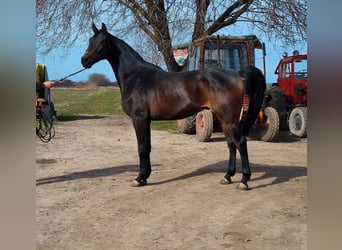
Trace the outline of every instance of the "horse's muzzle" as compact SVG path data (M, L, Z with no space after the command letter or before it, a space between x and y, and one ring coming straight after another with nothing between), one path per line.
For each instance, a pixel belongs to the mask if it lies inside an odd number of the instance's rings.
M86 68L90 68L92 65L91 61L90 61L88 56L84 55L81 57L81 62L82 66Z

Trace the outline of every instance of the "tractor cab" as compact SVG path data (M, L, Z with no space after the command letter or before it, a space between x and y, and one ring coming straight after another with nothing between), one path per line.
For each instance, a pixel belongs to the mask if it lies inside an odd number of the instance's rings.
M217 68L230 69L238 71L247 66L255 66L256 49L262 51L264 73L265 71L265 45L254 35L249 35L245 36L209 36L196 40L189 44L187 44L174 48L174 54L176 61L184 63L187 59L187 64L186 71L197 70L201 70L207 68Z
M287 53L283 53L283 58L279 62L274 73L278 75L277 82L283 94L291 105L305 104L307 100L307 78L308 74L307 69L307 55L300 55L296 49L291 57Z

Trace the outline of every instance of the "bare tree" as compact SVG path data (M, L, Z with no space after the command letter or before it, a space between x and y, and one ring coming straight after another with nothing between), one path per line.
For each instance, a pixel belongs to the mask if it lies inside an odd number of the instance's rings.
M211 35L223 28L239 23L243 23L247 26L256 30L260 33L293 45L298 41L305 41L307 25L307 0L195 0L191 1L171 0L78 0L71 1L67 0L37 0L36 5L37 32L38 50L42 53L47 53L53 49L61 46L68 48L78 40L85 38L84 34L90 34L90 26L92 22L98 23L105 22L107 26L116 35L120 37L139 33L143 31L149 41L152 41L156 49L160 52L169 71L181 71L180 67L176 62L172 54L172 45L184 42L184 38L193 40L207 35Z

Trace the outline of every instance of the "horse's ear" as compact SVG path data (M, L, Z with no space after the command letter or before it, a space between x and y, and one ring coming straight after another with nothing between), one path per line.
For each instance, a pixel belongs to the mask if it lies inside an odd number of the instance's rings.
M97 28L93 22L92 25L92 29L95 34L98 33L99 30Z
M102 24L102 28L101 28L103 32L107 32L107 29L105 24L103 22Z

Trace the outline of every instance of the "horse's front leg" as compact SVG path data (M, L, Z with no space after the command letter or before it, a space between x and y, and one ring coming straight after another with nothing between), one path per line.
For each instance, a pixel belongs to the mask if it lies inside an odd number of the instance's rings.
M142 186L147 184L147 180L151 173L150 155L151 149L151 132L150 128L151 120L148 118L134 118L133 123L136 135L138 147L139 162L139 166L140 168L139 173L136 179L133 181L132 186Z
M226 175L221 179L220 183L223 184L229 184L232 182L231 179L235 174L236 170L236 146L231 137L229 136L226 137L226 138L229 151L229 158L228 169Z

